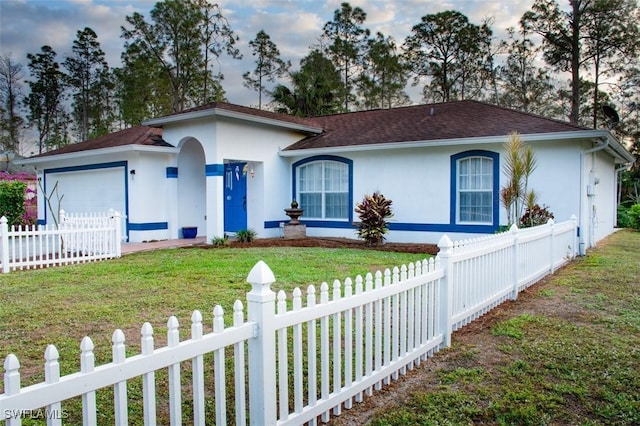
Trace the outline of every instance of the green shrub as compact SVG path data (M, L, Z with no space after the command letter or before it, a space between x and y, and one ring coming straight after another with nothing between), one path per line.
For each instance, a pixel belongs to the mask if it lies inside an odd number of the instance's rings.
M628 213L629 209L624 206L622 204L618 206L617 213L617 227L622 228L631 228L632 226L631 219Z
M236 237L239 242L248 243L252 242L256 237L257 235L256 231L255 231L251 229L244 229L246 230L241 230L236 233Z
M223 247L227 245L228 243L228 237L225 233L225 235L221 237L213 237L211 241L211 244L215 247Z
M638 203L630 207L627 211L627 215L629 219L629 226L635 229L640 229L640 203Z
M376 246L382 244L384 240L384 236L388 231L388 219L393 217L391 206L393 201L387 199L377 191L370 195L365 195L363 201L357 204L355 210L359 217L360 221L357 225L357 235L364 240L368 246Z
M534 204L531 208L527 207L524 214L520 220L521 226L523 228L531 227L546 224L550 219L554 219L553 213L548 210L548 206L543 205L541 208L538 204Z
M27 184L21 181L4 181L0 181L0 217L5 216L7 219L9 226L14 225L21 225L25 224L26 209L25 208L25 197L27 186Z

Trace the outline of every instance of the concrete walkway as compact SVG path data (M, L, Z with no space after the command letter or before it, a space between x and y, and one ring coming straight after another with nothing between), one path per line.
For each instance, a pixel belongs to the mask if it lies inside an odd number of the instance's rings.
M136 243L123 243L121 249L122 255L138 252L145 251L167 248L174 248L200 244L205 242L206 237L198 237L194 239L184 239L166 240L150 242Z

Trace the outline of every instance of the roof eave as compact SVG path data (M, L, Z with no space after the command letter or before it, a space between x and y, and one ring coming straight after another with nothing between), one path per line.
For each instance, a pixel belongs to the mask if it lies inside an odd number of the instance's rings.
M141 124L154 127L161 127L165 125L209 117L213 117L217 116L230 118L289 129L299 131L310 134L318 134L322 133L323 129L319 127L273 119L235 111L219 108L214 108L210 109L184 113L147 120Z
M133 145L125 145L116 147L102 148L52 155L32 157L16 161L15 163L19 165L34 165L57 161L66 160L73 158L84 158L108 154L113 154L127 152L141 152L160 153L179 154L179 148L171 147L131 144Z
M509 135L496 136L429 140L358 145L290 150L280 150L279 155L283 157L291 157L328 154L326 153L341 153L385 150L449 146L472 145L479 145L495 143L503 143L508 140ZM579 139L608 138L616 157L626 162L634 160L633 156L621 145L608 130L577 130L575 131L523 134L519 135L524 142L538 142Z

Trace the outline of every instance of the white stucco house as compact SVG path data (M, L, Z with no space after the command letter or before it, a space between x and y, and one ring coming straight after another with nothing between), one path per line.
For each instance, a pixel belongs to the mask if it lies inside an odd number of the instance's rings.
M507 222L507 214L498 197L507 177L503 173L504 145L513 131L534 149L539 164L528 183L561 222L577 215L581 241L587 249L615 229L617 173L635 159L608 130L593 130L476 101L460 101L306 118L294 117L220 102L149 120L138 126L23 160L24 164L35 166L47 192L57 183L63 207L68 212L119 210L126 214L126 232L129 242L180 238L183 226L197 226L199 236L213 237L253 228L261 238L281 236L281 225L289 220L284 211L295 198L304 210L302 220L309 236L334 236L355 238L354 206L366 194L378 190L393 202L394 217L386 240L400 242L437 242L444 232L454 239L494 232ZM39 193L39 223L49 223L51 213Z

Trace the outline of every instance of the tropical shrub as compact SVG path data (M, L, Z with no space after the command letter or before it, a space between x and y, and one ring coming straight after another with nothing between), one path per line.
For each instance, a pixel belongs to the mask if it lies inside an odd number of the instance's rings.
M632 226L632 222L630 217L628 213L629 208L628 208L621 204L621 205L618 206L617 213L617 227L622 228L631 228Z
M630 207L627 211L627 215L629 219L629 226L635 229L640 229L640 203L638 203Z
M371 195L365 195L362 202L357 204L355 210L359 217L360 221L356 224L358 236L363 239L368 246L377 246L384 242L384 236L388 231L388 220L393 216L391 207L392 201L384 197L380 192L376 191Z
M4 215L9 219L8 221L9 225L34 225L37 221L37 202L36 191L29 186L29 182L35 182L35 177L26 173L11 174L6 172L0 172L0 182L19 182L25 185L18 185L24 189L21 199L22 197L24 208L15 212L15 219L10 220L8 215L0 212L0 216ZM3 202L0 200L0 210L4 211ZM14 195L19 196L19 194Z
M248 243L252 242L257 236L257 232L251 229L243 229L245 230L241 230L236 233L236 237L239 242Z
M508 214L508 220L509 224L516 223L516 220L523 215L523 207L532 208L535 204L537 198L534 191L528 189L529 178L538 165L532 148L525 144L517 133L512 133L509 140L505 144L506 155L503 170L508 180L504 187L501 188L500 194L501 202Z
M15 180L13 181L0 181L0 217L5 216L7 219L9 226L14 225L23 225L26 211L25 206L25 196L27 187L27 183Z
M223 247L227 245L228 243L228 237L225 233L225 235L221 237L213 237L211 241L212 245L215 247Z
M535 205L526 208L524 213L520 220L521 227L525 228L530 227L546 224L550 219L554 219L553 213L549 211L549 207L544 205L542 207L537 204L533 204Z

